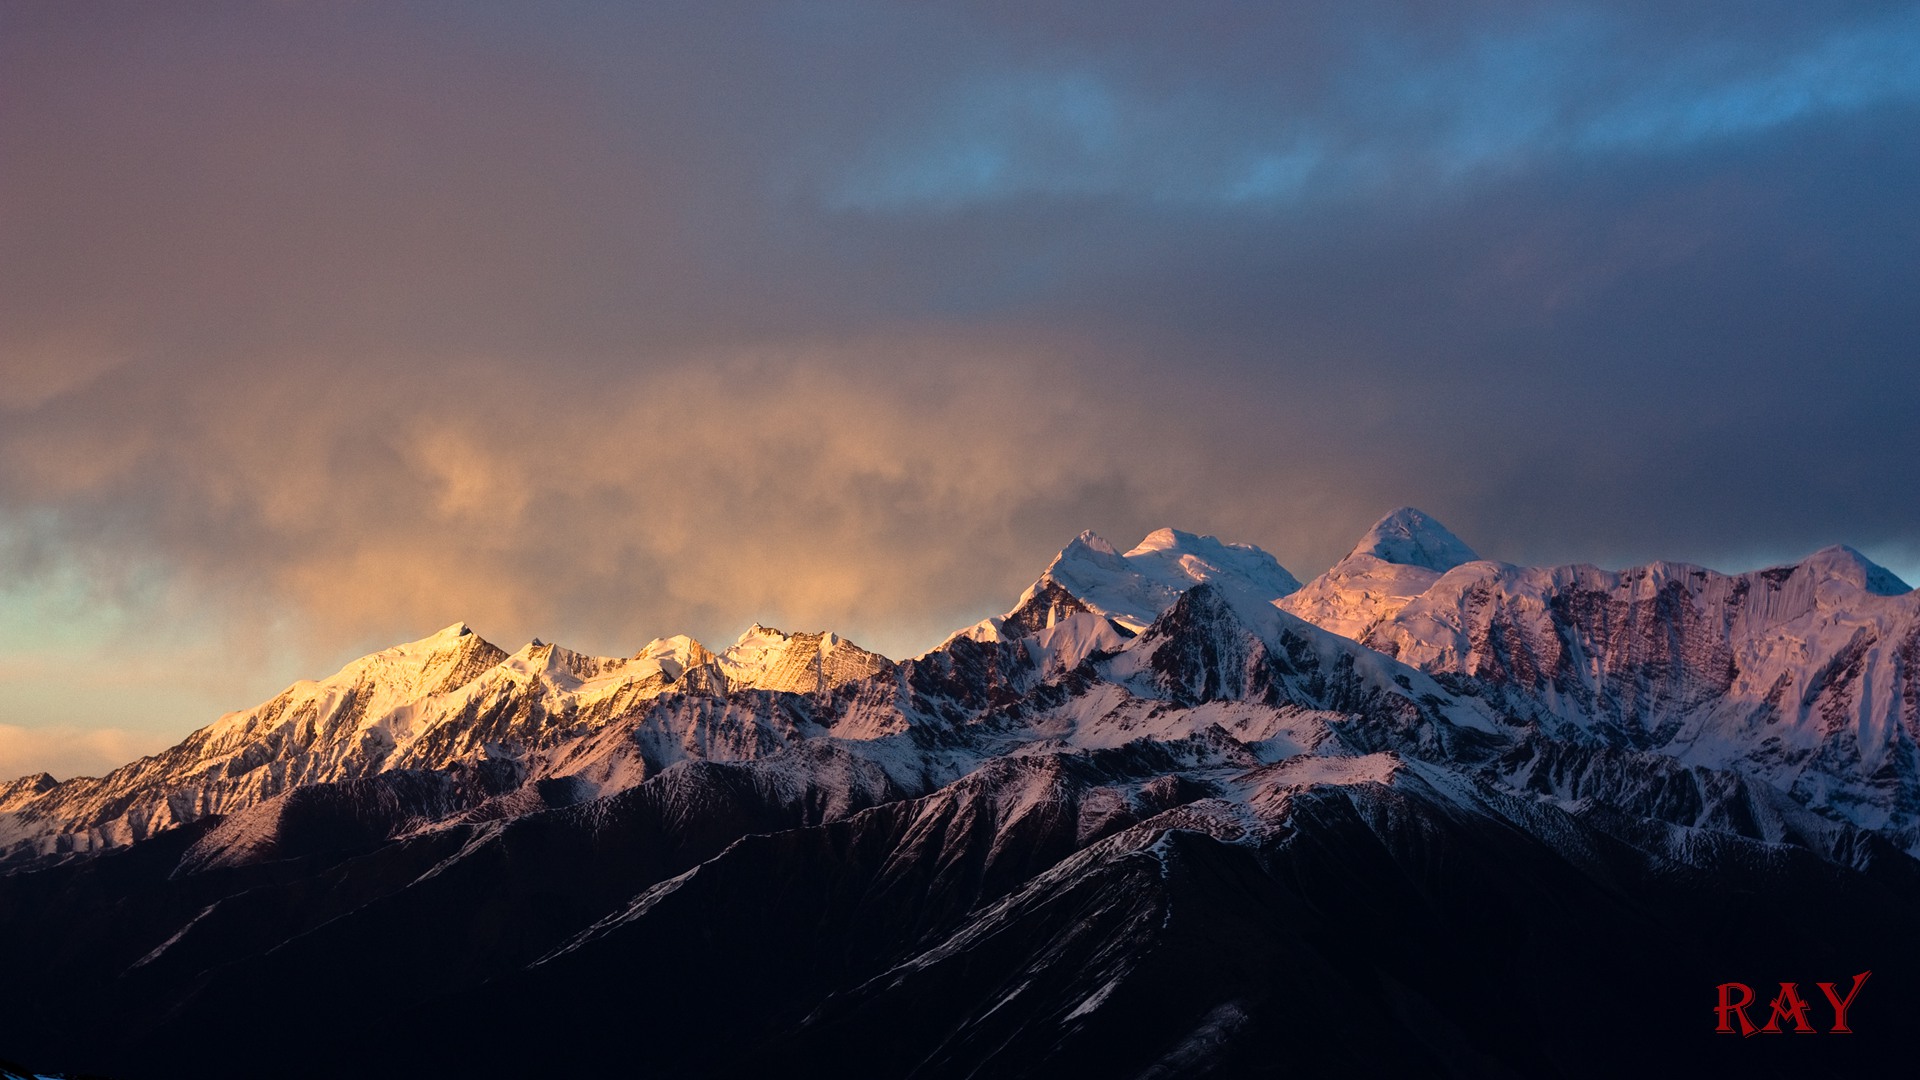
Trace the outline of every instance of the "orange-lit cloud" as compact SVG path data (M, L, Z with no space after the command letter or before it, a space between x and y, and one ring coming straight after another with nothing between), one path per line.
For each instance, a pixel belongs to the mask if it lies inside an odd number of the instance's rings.
M1196 492L1217 466L1192 439L1164 429L1153 400L1063 383L1045 355L997 355L976 341L923 341L761 349L745 355L697 355L630 379L562 375L501 361L460 363L458 391L439 391L445 368L384 374L375 403L357 381L314 388L260 371L229 385L181 393L150 383L124 392L156 408L112 424L28 423L0 437L15 495L65 503L69 514L106 534L128 529L184 583L238 607L293 608L324 635L400 634L462 618L507 639L572 631L599 648L629 648L674 632L730 633L750 618L862 630L893 651L931 644L944 631L1011 598L1057 545L1118 497L1130 507L1122 526L1141 531L1161 515L1203 516ZM1272 479L1235 463L1245 481Z
M95 5L15 3L0 11L0 602L63 582L68 608L0 607L1 646L56 630L83 675L133 651L163 669L168 648L236 708L288 677L462 618L509 647L534 634L609 653L677 632L724 640L753 620L840 631L897 655L1005 606L1065 540L1091 526L1122 545L1166 524L1263 544L1302 577L1325 567L1385 508L1424 505L1486 554L1527 561L1786 558L1831 542L1914 551L1916 315L1910 196L1920 182L1912 14L1861 4L1732 21L1702 6L1466 6L1297 4L1263 19L1223 7L1108 4L1017 14L989 5L643 6ZM0 681L0 723L36 725L56 679Z

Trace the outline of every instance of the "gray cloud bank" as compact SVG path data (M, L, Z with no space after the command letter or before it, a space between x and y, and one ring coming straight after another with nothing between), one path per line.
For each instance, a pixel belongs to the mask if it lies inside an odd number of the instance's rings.
M1523 561L1678 559L1743 565L1849 541L1909 572L1919 564L1920 170L1920 10L1910 4L1487 4L1001 5L587 5L7 5L0 17L0 548L10 590L80 572L131 633L178 625L327 658L464 619L505 642L537 634L612 652L676 631L726 639L752 619L838 629L900 654L1003 604L1066 538L1091 525L1122 543L1165 523L1263 544L1303 577L1325 566L1381 511L1404 502L1428 507L1488 555Z

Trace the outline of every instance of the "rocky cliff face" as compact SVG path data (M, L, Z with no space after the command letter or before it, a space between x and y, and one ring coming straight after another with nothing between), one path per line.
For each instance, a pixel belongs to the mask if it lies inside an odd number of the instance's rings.
M1565 740L1658 751L1692 764L1732 769L1776 785L1812 809L1888 835L1910 850L1920 850L1920 700L1913 681L1920 644L1920 595L1853 550L1835 546L1792 565L1735 575L1669 562L1609 573L1590 566L1527 568L1474 560L1445 568L1397 564L1361 550L1278 605L1431 674L1469 680L1475 692Z

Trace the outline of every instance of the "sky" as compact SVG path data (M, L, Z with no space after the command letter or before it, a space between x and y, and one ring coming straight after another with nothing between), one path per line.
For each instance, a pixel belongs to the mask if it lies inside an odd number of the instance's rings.
M1920 582L1920 5L1909 3L1132 2L1038 3L74 3L0 3L0 775L97 773L366 652L462 621L509 650L535 636L611 656L679 632L722 647L752 623L838 631L892 656L912 655L1011 602L1070 538L1090 527L1124 548L1163 524L1263 546L1302 579L1326 569L1385 511L1414 504L1493 559L1618 567L1664 557L1742 571L1843 542Z

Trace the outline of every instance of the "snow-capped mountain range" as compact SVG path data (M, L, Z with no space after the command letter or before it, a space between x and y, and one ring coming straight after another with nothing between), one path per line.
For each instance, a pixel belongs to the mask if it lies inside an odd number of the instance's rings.
M1670 562L1611 572L1588 566L1526 568L1485 561L1432 517L1409 507L1383 517L1338 564L1304 586L1261 549L1163 528L1123 555L1092 532L1074 538L1008 612L956 634L934 652L899 665L830 633L791 633L756 625L718 653L683 635L654 641L629 658L589 657L537 639L510 655L461 625L360 659L320 682L299 682L259 707L226 715L173 748L95 779L27 776L0 788L0 835L14 859L120 846L210 815L233 815L306 784L347 782L398 770L459 771L470 802L547 780L569 780L600 797L683 760L754 760L813 737L872 744L873 759L907 786L966 763L914 760L885 743L919 725L950 723L1075 671L1092 658L1105 686L1049 720L1077 744L1103 740L1143 703L1263 702L1262 732L1290 711L1341 708L1320 683L1288 681L1286 648L1308 652L1310 670L1357 663L1373 691L1468 729L1519 738L1533 728L1572 744L1657 752L1690 766L1729 770L1776 787L1813 812L1886 835L1911 852L1920 847L1920 593L1848 547L1827 548L1795 564L1733 576ZM1221 622L1227 672L1205 668L1192 686L1173 681L1155 624L1199 584L1210 587L1186 606ZM1215 718L1161 709L1153 725L1126 729L1137 739L1198 729ZM985 661L985 684L927 694L959 664ZM1326 741L1318 727L1294 751Z
M1920 895L1920 594L1849 548L1828 548L1792 565L1734 575L1668 562L1620 571L1491 563L1426 514L1405 508L1382 518L1335 567L1303 585L1261 549L1163 528L1124 554L1091 532L1073 539L1008 610L897 663L836 636L755 627L718 652L686 637L663 638L624 658L591 657L536 640L510 655L460 624L359 660L100 778L25 777L0 787L0 915L16 913L21 956L117 990L106 1010L149 1061L191 1052L190 1035L254 1016L264 1041L291 1021L262 1014L247 987L292 980L312 1007L335 1016L353 959L385 970L378 1001L447 1012L507 1001L548 1023L642 1013L725 1042L725 1025L660 990L621 984L618 1007L573 992L631 964L703 985L766 977L780 985L728 1051L733 1067L830 1060L882 1032L902 1048L877 1074L967 1075L1052 1069L1196 1076L1270 1050L1273 1010L1317 1009L1229 956L1267 953L1395 1015L1401 1037L1365 1047L1315 1043L1310 1062L1419 1071L1449 1039L1501 1067L1582 1072L1579 1048L1536 1039L1515 1059L1452 994L1377 916L1563 937L1570 917L1642 928L1617 956L1573 947L1556 961L1610 973L1628 955L1694 956L1666 918L1728 888L1851 900L1894 918ZM1375 938L1359 983L1325 955L1317 930L1336 924ZM1806 927L1778 939L1820 955L1852 930ZM815 927L819 952L763 925L770 910ZM615 1052L598 1042L554 1055L583 1068ZM58 1032L57 996L16 1002ZM127 881L166 897L126 916ZM1192 984L1199 957L1240 973ZM110 933L87 918L125 915ZM663 1069L700 1071L669 1053Z

